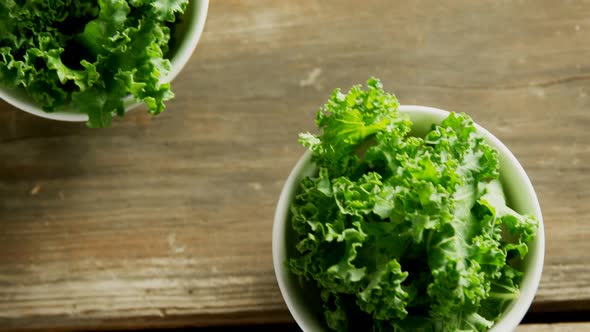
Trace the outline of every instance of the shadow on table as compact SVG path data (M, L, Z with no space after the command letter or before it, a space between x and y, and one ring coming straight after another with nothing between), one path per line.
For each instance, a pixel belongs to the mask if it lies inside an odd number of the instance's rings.
M205 328L185 328L169 330L170 329L162 330L150 330L150 332L162 332L166 331L185 332L252 332L302 332L296 324L273 324L271 325L258 325L236 326L213 327Z
M207 328L185 328L169 330L150 330L150 332L162 332L166 331L185 332L267 332L301 332L301 330L296 324L293 323L289 324L256 325L238 326L211 327ZM588 316L588 312L554 312L550 313L544 312L530 312L523 319L522 324L558 323L559 322L577 322L586 321Z

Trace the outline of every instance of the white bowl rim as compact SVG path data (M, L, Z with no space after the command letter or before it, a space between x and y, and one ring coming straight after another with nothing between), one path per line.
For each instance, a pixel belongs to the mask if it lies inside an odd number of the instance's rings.
M209 0L196 0L196 5L193 9L192 14L197 13L197 15L187 31L183 43L181 43L175 55L171 60L171 70L162 80L162 82L170 82L179 74L190 58L201 37L205 25L209 4ZM15 95L22 91L22 88L14 89L0 87L0 98L19 109L28 113L44 118L54 120L70 122L84 122L88 121L88 114L63 111L50 113L43 111L41 107L30 98L21 98ZM126 112L141 104L129 96L123 99Z
M545 246L544 226L539 201L530 179L519 162L509 149L498 139L484 128L476 124L476 128L481 135L498 150L499 154L507 157L509 163L516 168L518 175L525 183L528 194L532 202L532 214L539 220L539 227L528 254L534 253L534 256L526 258L531 266L521 282L520 295L517 300L512 302L503 314L495 323L489 332L501 332L514 330L525 315L532 303L540 282L543 267ZM289 272L285 265L286 249L281 240L285 234L290 203L289 198L292 194L293 186L297 185L301 173L311 160L311 151L306 151L291 171L281 191L274 217L272 233L272 251L275 274L281 293L289 311L301 329L308 332L315 331L311 326L317 326L316 322L310 322L293 301L291 295L291 290L286 281ZM399 111L403 113L413 112L438 116L442 118L446 117L449 113L448 111L432 107L413 105L400 105Z

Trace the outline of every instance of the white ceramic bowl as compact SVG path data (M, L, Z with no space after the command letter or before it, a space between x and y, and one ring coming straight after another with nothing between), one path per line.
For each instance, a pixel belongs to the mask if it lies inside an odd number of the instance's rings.
M205 25L207 15L209 0L191 0L184 15L185 20L177 26L178 49L173 50L173 55L171 59L171 69L167 76L162 79L162 82L167 83L172 81L179 73L188 61L199 40ZM0 86L0 98L20 109L31 114L44 118L62 121L77 122L87 122L89 117L85 114L73 111L65 111L48 113L42 110L40 106L28 96L24 88L17 89L13 89ZM126 112L141 104L130 97L126 97L124 101Z
M544 258L544 230L540 206L534 189L525 171L509 149L494 136L483 128L477 125L477 129L487 142L499 152L500 170L500 176L503 187L512 208L521 213L532 213L539 221L539 229L536 237L529 246L529 252L524 261L524 276L521 285L519 298L512 302L490 331L497 332L511 331L516 328L526 313L534 298L541 276ZM289 310L301 329L306 332L314 332L327 331L321 313L314 309L313 302L317 301L318 295L305 290L305 286L300 279L289 271L285 264L288 256L288 252L292 252L294 243L293 232L290 225L290 216L289 207L298 189L300 181L306 176L311 175L316 171L316 167L310 162L311 153L307 152L296 164L283 187L276 210L273 228L272 240L273 262L276 276L281 292ZM426 134L432 124L437 124L447 117L447 111L429 107L404 105L399 108L401 113L409 115L413 123L413 134L420 136Z

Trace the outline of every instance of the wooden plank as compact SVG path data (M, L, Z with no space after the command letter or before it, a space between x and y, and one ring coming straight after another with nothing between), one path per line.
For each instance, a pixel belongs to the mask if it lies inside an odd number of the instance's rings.
M429 105L469 114L508 145L527 170L539 194L546 222L547 254L543 277L533 311L590 310L590 204L590 130L590 65L590 1L463 1L444 2L429 0L395 3L383 0L357 1L213 1L205 33L190 63L173 84L177 96L162 115L153 119L136 110L107 130L90 130L81 125L38 119L2 103L0 109L0 329L84 329L284 322L290 321L274 279L270 248L273 209L284 180L303 150L296 143L297 132L313 129L313 114L333 88L364 82L371 74L381 77L387 89L395 92L403 103Z

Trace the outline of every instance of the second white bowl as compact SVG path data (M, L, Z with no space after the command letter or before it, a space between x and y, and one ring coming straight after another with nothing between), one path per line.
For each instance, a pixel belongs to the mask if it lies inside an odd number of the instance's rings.
M188 61L198 42L203 31L208 11L209 0L196 0L190 1L184 16L186 19L176 27L179 32L176 36L178 40L178 48L173 51L173 55L171 59L171 69L167 76L162 79L162 82L167 83L172 81L179 73ZM31 114L44 118L62 121L75 122L84 122L88 121L88 115L74 111L46 112L29 96L23 88L13 89L0 86L0 98L20 109ZM124 99L124 103L126 112L142 104L129 96Z

